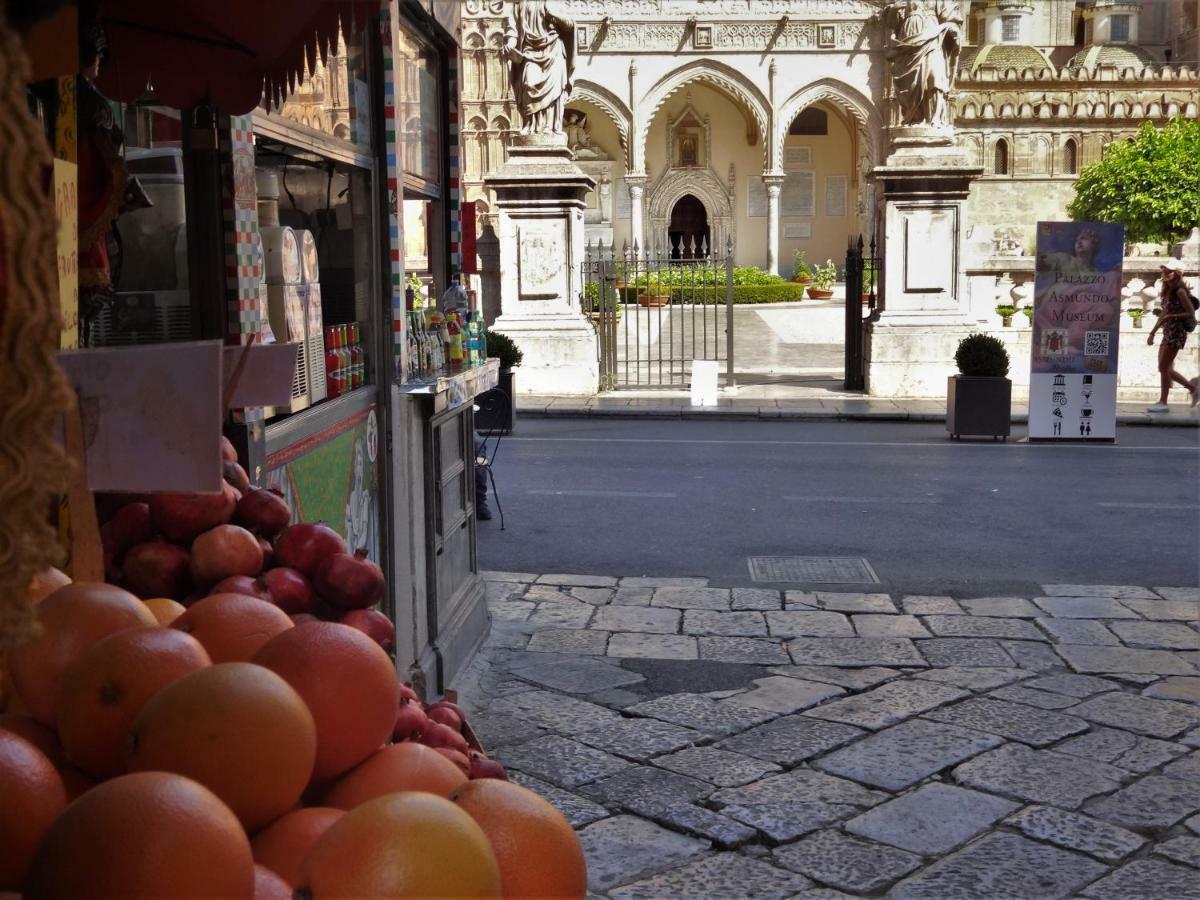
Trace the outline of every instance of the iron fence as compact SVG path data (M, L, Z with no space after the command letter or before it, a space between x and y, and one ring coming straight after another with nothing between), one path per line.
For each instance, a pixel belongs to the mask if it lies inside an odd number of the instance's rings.
M690 382L693 359L724 362L726 385L734 384L733 315L733 241L727 242L723 255L714 254L703 238L698 244L694 238L663 248L643 249L626 242L620 251L599 242L588 246L584 262L582 307L597 328L601 390L671 387L684 387Z
M860 234L857 239L851 238L848 243L845 272L845 363L844 386L847 390L863 391L866 386L866 354L865 350L866 324L873 319L879 298L878 291L882 281L882 258L878 255L875 238L871 237L868 253L864 253L864 239Z

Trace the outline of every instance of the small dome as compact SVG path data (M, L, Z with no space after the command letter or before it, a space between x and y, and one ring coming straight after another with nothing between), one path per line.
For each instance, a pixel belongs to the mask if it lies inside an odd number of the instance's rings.
M1037 47L1015 44L988 44L978 48L969 48L964 51L960 59L959 69L974 73L983 68L992 68L1004 72L1013 68L1019 73L1026 69L1030 69L1039 74L1043 68L1057 71L1047 55Z
M1141 46L1130 44L1102 44L1089 46L1075 55L1068 63L1066 67L1073 72L1083 68L1093 72L1098 66L1111 66L1120 71L1131 68L1140 73L1145 66L1158 66L1162 64L1154 55Z

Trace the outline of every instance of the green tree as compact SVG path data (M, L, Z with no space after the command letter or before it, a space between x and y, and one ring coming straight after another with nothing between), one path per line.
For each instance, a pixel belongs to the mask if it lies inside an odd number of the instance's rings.
M1134 139L1109 145L1100 161L1084 169L1075 184L1076 196L1067 209L1072 219L1123 223L1127 242L1181 241L1200 221L1200 122L1177 117L1162 129L1145 122Z

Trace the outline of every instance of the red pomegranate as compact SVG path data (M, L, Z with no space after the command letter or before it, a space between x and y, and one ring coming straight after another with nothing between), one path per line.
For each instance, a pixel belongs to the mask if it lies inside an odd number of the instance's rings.
M509 781L505 768L497 761L478 754L472 754L470 759L469 779L491 778Z
M244 469L236 462L225 461L223 464L223 476L224 480L240 492L244 494L249 488L249 481L248 476Z
M423 730L420 742L432 748L446 747L457 750L465 754L468 750L469 746L465 738L455 730L445 725L430 721L429 725Z
M236 505L236 496L233 486L223 482L220 492L212 494L164 494L154 496L150 501L150 509L154 525L164 537L178 543L189 543L201 534L217 526L230 522Z
M345 553L346 547L340 535L323 523L300 523L286 527L276 538L274 546L277 565L299 570L307 578L312 578L323 561L334 554Z
M271 543L265 538L258 536L259 545L263 553L263 570L274 568L274 549Z
M402 698L397 711L397 715L393 729L393 741L400 742L411 740L419 740L424 730L429 723L425 713L418 702L406 700Z
M386 587L384 575L379 566L367 559L365 549L360 549L355 554L343 553L334 554L325 558L318 568L314 577L314 585L319 595L327 601L345 609L365 609L379 603L383 598Z
M463 721L461 717L450 708L443 706L434 705L426 711L427 716L430 721L447 726L457 732L461 733Z
M291 511L282 493L273 488L262 489L250 488L239 502L235 513L237 521L245 527L266 538L272 538L289 525L291 518Z
M378 610L372 609L355 609L345 613L339 621L343 624L356 628L369 636L385 650L390 652L395 646L395 626L391 619Z
M256 537L240 526L224 524L203 533L193 543L191 553L191 573L196 584L202 586L212 584L234 575L256 575L262 570L262 552Z
M420 702L420 698L413 688L411 683L405 682L400 684L400 695L402 699L406 699L418 702Z
M260 579L246 575L233 575L222 580L212 587L208 594L225 593L230 593L253 597L267 602L271 602L270 592Z
M318 599L309 582L298 570L285 567L269 569L261 575L259 580L266 589L269 595L268 600L290 615L306 614L311 615L317 606Z
M186 549L165 541L153 541L134 546L125 555L122 570L127 587L142 599L161 598L179 599L187 595L191 588L190 555Z
M119 509L110 521L101 526L102 541L107 550L111 544L118 562L132 546L150 541L153 536L153 526L148 502L127 503Z

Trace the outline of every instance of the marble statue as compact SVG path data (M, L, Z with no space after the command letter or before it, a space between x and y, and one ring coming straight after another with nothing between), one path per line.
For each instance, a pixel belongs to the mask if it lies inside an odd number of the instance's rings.
M568 146L574 153L576 159L587 160L605 160L609 158L600 146L592 142L586 113L576 109L566 109L564 116L564 124Z
M891 0L884 12L884 19L891 31L892 40L886 52L891 65L892 81L901 110L903 126L924 125L944 129L952 126L948 97L952 89L963 37L962 31L963 15L959 0Z
M551 11L546 0L515 0L512 18L506 23L504 54L510 62L510 82L523 123L521 133L527 135L564 135L565 104L573 86L575 51L574 22Z

